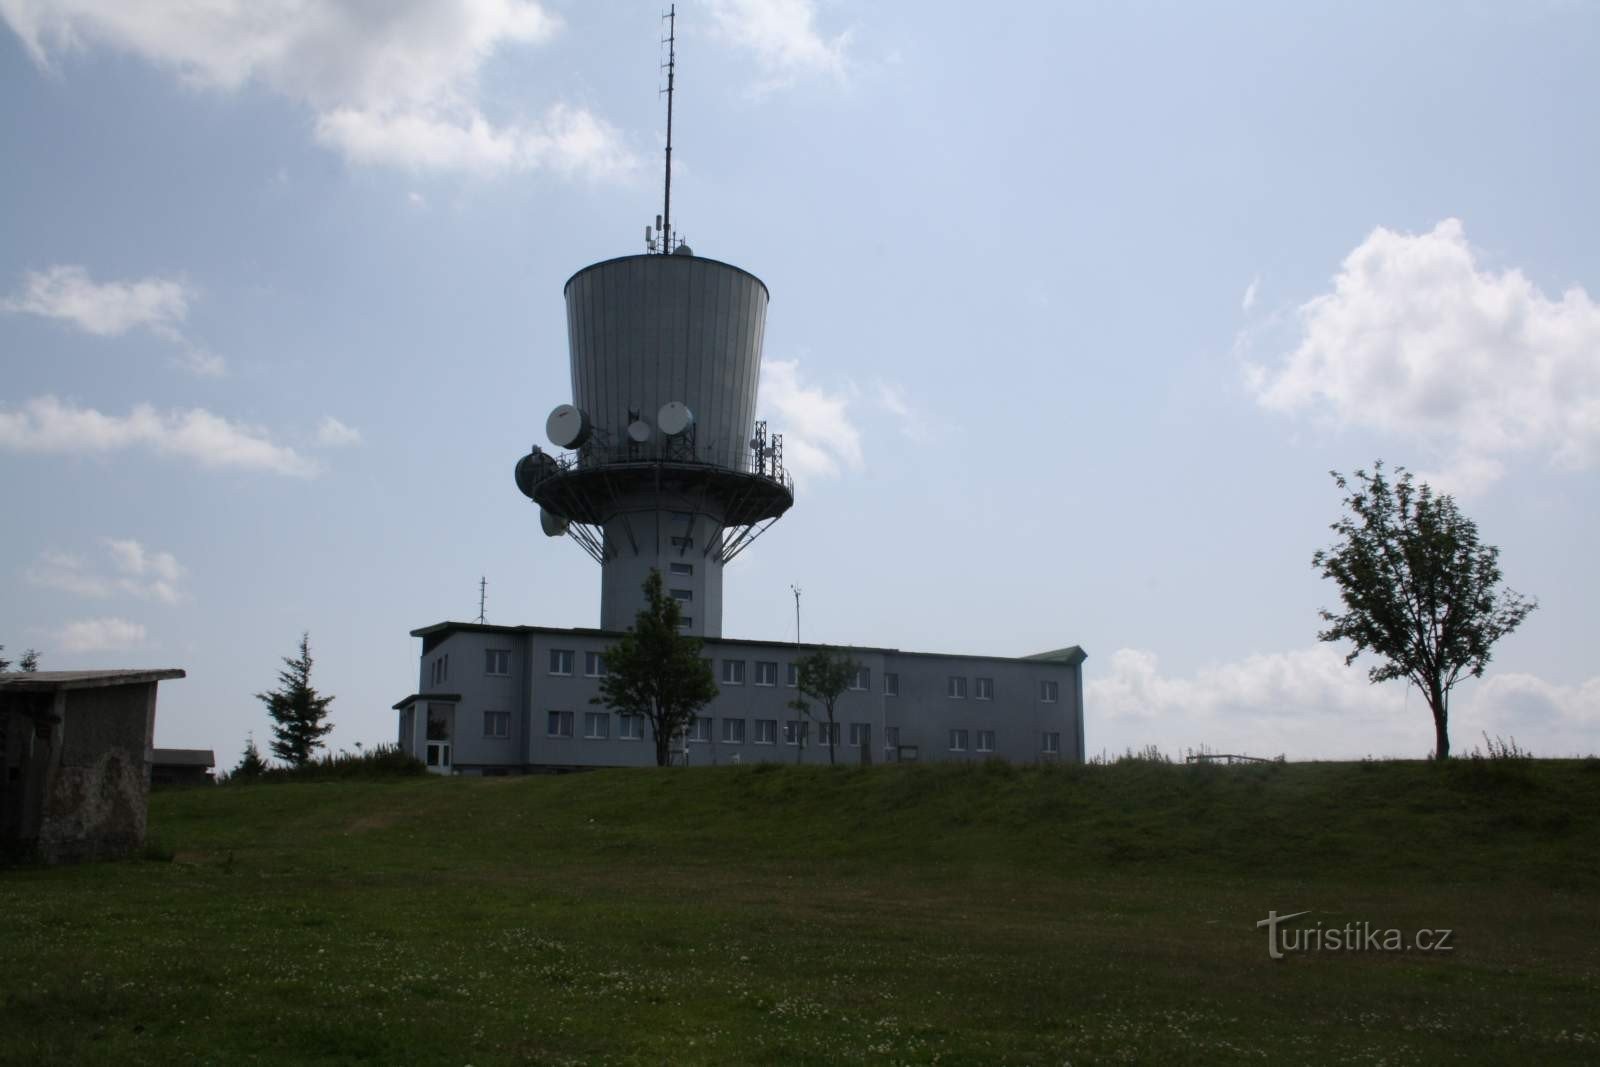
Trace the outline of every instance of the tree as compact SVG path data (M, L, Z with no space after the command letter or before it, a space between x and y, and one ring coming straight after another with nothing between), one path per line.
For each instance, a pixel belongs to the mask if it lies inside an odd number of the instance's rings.
M267 766L253 740L253 735L249 735L240 761L229 776L234 779L258 777L267 770Z
M273 738L269 746L274 755L294 767L305 765L323 744L322 738L334 728L326 719L328 706L335 698L320 696L309 683L313 662L309 649L309 636L307 632L302 637L298 657L286 657L282 660L288 669L279 672L279 688L269 693L258 693L255 697L265 703L273 723Z
M847 655L823 647L797 661L797 688L801 696L789 704L809 717L811 713L811 705L803 698L810 697L821 702L828 726L828 747L830 764L835 762L836 733L835 712L838 699L856 678L861 665Z
M20 672L35 673L38 669L39 654L32 648L25 650L20 661L17 665ZM0 656L0 674L9 671L13 662ZM0 644L0 652L4 651L4 646Z
M1434 718L1437 759L1449 757L1448 694L1463 675L1482 676L1494 643L1515 629L1538 604L1502 586L1497 547L1480 544L1476 525L1459 511L1451 495L1437 495L1402 466L1390 482L1378 460L1371 474L1357 469L1352 482L1336 471L1330 472L1339 488L1348 494L1342 502L1349 512L1330 527L1340 538L1333 547L1315 552L1312 565L1338 584L1346 611L1336 614L1323 609L1319 615L1330 625L1317 636L1324 641L1350 640L1355 646L1345 659L1347 666L1366 650L1383 659L1367 673L1372 683L1403 677L1422 691Z
M606 675L600 680L600 693L590 703L603 704L623 714L644 716L651 723L658 767L669 764L672 738L694 721L696 712L719 693L709 664L701 658L702 641L681 632L681 609L677 600L665 594L660 572L653 568L642 587L648 603L637 615L634 626L606 651Z

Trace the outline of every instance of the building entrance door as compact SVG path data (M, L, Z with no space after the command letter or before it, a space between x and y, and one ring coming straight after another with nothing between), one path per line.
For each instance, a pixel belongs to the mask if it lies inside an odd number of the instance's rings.
M426 767L432 773L449 774L451 770L451 747L449 742L443 742L429 741L426 746Z

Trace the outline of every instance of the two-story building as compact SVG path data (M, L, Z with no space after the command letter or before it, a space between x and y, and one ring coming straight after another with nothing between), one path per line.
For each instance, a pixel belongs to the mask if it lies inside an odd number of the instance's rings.
M652 765L655 757L648 721L594 703L605 668L605 651L619 636L608 631L446 622L412 631L422 642L417 691L394 706L399 715L398 743L438 773L491 774ZM934 760L1083 761L1082 650L1075 646L1021 658L906 652L891 648L848 647L839 649L861 665L855 682L836 704L834 757L840 762ZM675 750L688 765L829 761L827 726L814 700L810 717L796 709L796 660L822 646L707 637L702 652L712 668L720 693L697 717Z

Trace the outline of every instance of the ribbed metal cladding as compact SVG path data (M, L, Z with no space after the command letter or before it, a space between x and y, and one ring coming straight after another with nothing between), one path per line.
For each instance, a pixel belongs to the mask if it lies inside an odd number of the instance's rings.
M687 255L637 255L597 263L575 274L565 286L574 401L618 450L626 447L629 411L637 411L654 430L658 410L671 400L686 402L695 417L695 458L743 470L752 464L748 443L754 421L769 291L755 275L721 262ZM656 431L638 453L639 458L661 457L666 440Z

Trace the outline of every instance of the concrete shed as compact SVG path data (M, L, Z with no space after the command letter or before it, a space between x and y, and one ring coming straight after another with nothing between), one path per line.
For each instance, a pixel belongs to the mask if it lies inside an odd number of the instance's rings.
M150 760L159 681L186 677L182 669L31 672L0 674L0 852L15 856L35 855L48 863L120 857L142 846L145 837Z

